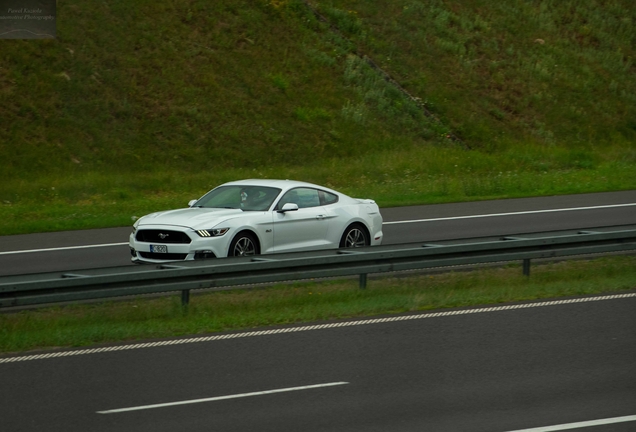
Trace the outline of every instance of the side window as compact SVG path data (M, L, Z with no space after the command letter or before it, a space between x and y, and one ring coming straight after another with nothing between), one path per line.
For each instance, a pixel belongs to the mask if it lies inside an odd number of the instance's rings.
M321 205L326 205L333 204L337 202L338 202L338 196L334 194L324 191L318 191L320 198Z
M308 188L296 188L291 190L284 194L277 206L278 209L282 208L283 205L287 203L293 203L297 204L299 208L304 208L315 207L320 206L319 190Z

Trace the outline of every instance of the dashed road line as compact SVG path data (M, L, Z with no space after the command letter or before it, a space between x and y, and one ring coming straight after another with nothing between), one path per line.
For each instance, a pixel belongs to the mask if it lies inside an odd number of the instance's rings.
M625 204L621 204L597 206L580 207L572 208L551 209L514 212L487 214L447 217L399 221L385 222L382 225L389 225L415 223L430 222L445 221L467 219L482 218L506 216L527 215L533 214L548 213L572 211L592 210L623 207L636 206L636 203L629 203Z
M128 245L128 242L122 242L118 243L99 244L89 245L74 246L64 247L50 248L36 249L24 250L10 251L0 252L0 255L22 254L25 253L50 252L81 249L97 248L102 247L119 246Z
M636 415L630 415L632 416L627 416L587 421L572 423L557 425L510 431L508 432L553 432L571 429L576 429L580 428L597 426L627 422L636 421Z
M110 414L126 412L152 409L208 402L212 402L224 400L260 396L275 394L280 393L297 391L330 387L350 384L347 382L333 382L320 384L286 388L238 394L213 397L171 402L115 409L101 411L97 411L98 414Z

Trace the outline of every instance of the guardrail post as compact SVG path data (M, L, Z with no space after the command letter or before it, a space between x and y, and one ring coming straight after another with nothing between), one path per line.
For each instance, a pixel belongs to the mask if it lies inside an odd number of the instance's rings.
M190 290L188 289L181 291L181 296L182 306L188 306L189 302L190 294Z
M530 264L531 260L529 259L524 259L523 262L523 275L526 276L530 276Z
M365 289L367 284L367 275L366 273L364 274L360 274L359 277L359 288L361 289Z

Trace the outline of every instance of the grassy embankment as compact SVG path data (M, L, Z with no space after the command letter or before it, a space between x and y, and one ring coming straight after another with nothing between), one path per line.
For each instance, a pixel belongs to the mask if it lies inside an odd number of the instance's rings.
M223 181L248 177L294 178L329 185L355 196L372 197L384 206L629 189L636 187L636 83L633 65L636 11L631 1L544 2L432 1L399 0L388 3L345 1L313 2L317 10L341 31L336 34L301 1L112 1L103 3L74 0L58 5L58 40L2 40L0 76L0 165L0 234L129 225L132 217L161 209L178 207ZM416 99L407 99L355 54L368 55ZM460 143L445 138L448 134L462 138Z

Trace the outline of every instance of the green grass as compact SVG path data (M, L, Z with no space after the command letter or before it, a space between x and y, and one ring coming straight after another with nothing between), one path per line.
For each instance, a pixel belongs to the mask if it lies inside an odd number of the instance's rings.
M357 280L348 280L286 284L260 289L193 294L187 311L182 308L179 296L78 305L50 307L13 313L0 314L0 351L4 353L56 347L74 347L105 343L249 329L258 327L401 313L539 299L587 295L636 289L636 256L624 256L585 261L573 261L533 266L530 278L522 275L519 265L465 272L373 279L369 279L367 289L357 289Z
M483 0L435 1L401 0L383 3L348 0L331 0L318 3L321 11L337 22L350 39L388 71L413 94L421 98L476 149L499 148L525 141L540 144L574 147L621 141L634 142L635 122L636 83L633 79L636 30L633 25L636 9L630 0L590 1L585 2L548 0L539 3L519 1L495 2Z
M556 148L552 150L521 146L496 153L468 152L453 145L429 148L414 146L403 150L362 155L354 159L318 161L311 166L285 167L261 167L257 169L237 169L214 173L181 173L161 172L130 176L113 176L108 173L94 172L70 175L66 177L44 176L31 182L16 180L0 184L5 199L0 208L0 235L130 225L134 218L155 211L186 206L190 199L198 198L217 184L237 178L289 178L306 180L332 187L355 197L375 199L381 207L546 195L572 194L636 188L636 165L625 147L606 148L603 152L582 149L574 152ZM626 160L616 160L621 153Z
M172 1L102 2L71 0L58 5L57 40L3 40L0 58L0 173L0 235L125 225L134 217L155 210L177 207L224 181L249 177L291 178L325 184L356 196L374 198L383 206L636 189L636 83L633 65L636 10L630 0L544 1L539 4L518 0L499 3L481 0L362 2L350 0L312 1L313 8L329 22L324 22L301 0ZM367 55L411 95L407 97L368 64Z

